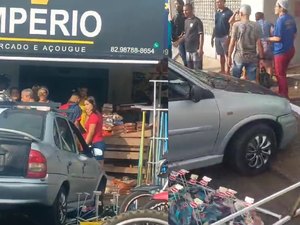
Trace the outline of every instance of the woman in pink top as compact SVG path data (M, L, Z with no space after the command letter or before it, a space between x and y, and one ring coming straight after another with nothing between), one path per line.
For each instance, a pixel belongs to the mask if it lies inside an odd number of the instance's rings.
M102 150L102 155L95 157L103 168L104 160L103 156L105 148L105 144L103 140L102 131L103 120L101 114L98 110L97 112L97 107L96 102L94 97L90 96L84 101L85 110L87 115L85 124L84 128L86 129L86 133L83 134L83 138L84 137L87 144L93 146L93 148L97 148Z

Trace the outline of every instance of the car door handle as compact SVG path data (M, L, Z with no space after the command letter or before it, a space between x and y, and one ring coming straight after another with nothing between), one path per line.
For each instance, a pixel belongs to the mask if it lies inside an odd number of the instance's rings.
M67 166L69 167L73 164L71 163L73 162L69 161Z
M85 168L87 165L88 164L84 162L82 167L82 171L83 175L85 172Z

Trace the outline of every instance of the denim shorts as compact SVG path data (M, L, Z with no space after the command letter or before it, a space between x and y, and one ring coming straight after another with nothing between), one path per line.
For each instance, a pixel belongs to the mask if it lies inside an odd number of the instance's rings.
M104 142L105 141L100 141L102 142L97 142L92 144L93 149L94 148L98 148L102 150L102 155L100 156L95 156L96 160L103 160L104 158L104 153L106 146Z
M248 80L252 81L256 81L257 65L258 67L257 63L238 63L234 62L233 68L232 71L232 75L235 77L240 78L242 74L243 67L245 67L246 72Z

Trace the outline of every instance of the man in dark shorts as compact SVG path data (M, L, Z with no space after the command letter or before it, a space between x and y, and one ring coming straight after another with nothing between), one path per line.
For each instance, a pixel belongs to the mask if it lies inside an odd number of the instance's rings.
M233 13L229 8L225 7L225 4L226 0L216 0L217 12L216 10L215 17L215 25L211 42L212 48L215 42L216 53L220 56L221 71L219 72L225 74L230 74L230 69L227 64L226 69L225 71L225 67L228 53L228 47L230 39L229 38L229 33L230 27L229 20L233 14Z
M199 18L194 15L193 10L193 6L190 4L186 4L183 8L183 12L186 18L185 23L185 30L184 41L186 50L187 66L192 69L201 70L202 70L203 62L203 55L204 33L203 24L202 22Z

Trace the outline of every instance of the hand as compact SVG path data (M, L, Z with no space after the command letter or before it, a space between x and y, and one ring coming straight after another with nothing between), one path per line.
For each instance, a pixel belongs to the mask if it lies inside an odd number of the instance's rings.
M214 38L211 38L211 46L214 47Z
M259 63L259 68L262 69L260 68L265 67L265 64L262 58L261 60L260 58Z
M201 57L202 57L204 53L202 49L198 49L198 51L197 51L201 59Z
M230 57L228 57L228 61L227 64L228 62L228 67L231 68L232 66L232 58Z

